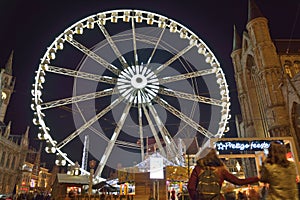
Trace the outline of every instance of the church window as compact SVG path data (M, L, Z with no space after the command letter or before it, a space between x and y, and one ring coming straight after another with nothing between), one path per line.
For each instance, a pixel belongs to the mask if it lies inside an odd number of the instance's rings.
M9 83L8 77L5 77L3 83L4 87L8 87L8 81Z
M291 67L292 65L290 61L286 60L284 64L284 70L287 75L291 78L292 78L293 74L292 75Z
M14 155L13 158L11 165L11 169L14 170L15 169L15 165L16 157Z
M3 91L1 96L2 100L5 100L7 98L7 94L4 92Z
M294 60L294 66L295 74L299 73L300 71L300 61L296 60L295 62Z
M10 166L10 156L9 154L7 160L6 164L6 168L9 168Z
M0 164L2 166L4 166L6 154L5 150L2 155L2 156Z

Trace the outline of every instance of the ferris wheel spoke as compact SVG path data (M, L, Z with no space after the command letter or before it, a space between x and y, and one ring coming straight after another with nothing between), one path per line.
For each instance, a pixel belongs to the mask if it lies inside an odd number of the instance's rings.
M89 126L88 129L92 131L107 142L109 141L108 137L106 137L106 135L98 130L92 126ZM82 119L84 122L85 123L87 123L87 121L79 106L77 105L79 104L75 104L75 106L76 106L78 110L77 110L79 114L80 114ZM72 110L73 112L73 109Z
M150 56L147 62L146 67L148 67L148 66L151 62L152 59L154 55L161 40L165 30L165 28L163 28L159 37L156 43L155 42L155 47L154 47Z
M152 132L154 137L159 149L160 152L165 158L166 156L165 150L164 150L159 137L157 132L152 121L148 112L144 104L142 104L142 107L146 118L148 122L150 128Z
M145 157L144 154L144 149L143 134L143 130L142 115L142 111L141 104L138 104L138 115L139 131L140 141L141 145L140 143L141 153L141 157L142 161L143 161ZM138 94L138 98L141 98L141 96L142 95ZM141 100L138 100L138 102L141 102Z
M171 135L164 125L159 116L156 110L153 105L148 104L149 109L153 117L156 122L161 133L163 139L166 145L166 148L172 159L174 159L174 160L176 164L181 166L184 165L184 160L182 156L183 155L177 154L181 151L179 151L177 146Z
M155 99L154 97L154 101L164 108L177 117L185 122L200 133L204 135L205 137L210 138L214 137L214 135L197 123L192 119L187 116L183 113L178 110L162 99L157 96L156 97Z
M104 153L103 154L99 164L96 171L95 175L98 176L98 175L100 176L109 157L115 144L117 139L120 132L121 131L126 119L130 109L132 105L131 102L128 102L125 107L120 119L118 122L113 134L106 148Z
M110 45L116 55L123 67L125 70L128 66L128 65L125 59L122 55L121 53L114 42L110 35L106 29L104 25L103 25L98 21L97 23L100 29Z
M193 94L186 93L178 91L175 91L171 89L164 88L160 88L158 92L161 94L170 96L177 97L193 101L195 101L207 104L214 105L222 107L223 103L222 101L217 99L211 98L206 97Z
M191 44L189 45L185 48L176 54L170 59L167 62L160 66L155 70L154 71L155 74L157 74L163 70L176 60L188 51L195 45L193 44Z
M124 141L117 140L115 144L119 146L120 146L133 149L138 149L139 151L140 147L138 144Z
M79 43L79 42L74 39L69 39L68 42L76 48L83 52L85 54L97 62L104 67L112 72L117 75L120 73L120 70L112 64L108 62L104 59L102 58L98 55L93 52L83 45Z
M216 69L212 68L211 69L207 69L193 72L185 73L187 74L182 74L174 76L161 78L159 79L159 83L162 84L172 82L183 80L190 79L188 78L193 78L205 75L214 74Z
M136 36L135 25L134 21L135 21L133 17L131 21L132 27L132 34L133 46L134 58L135 64L137 67L138 63L138 57L136 43Z
M85 79L89 80L93 80L99 82L101 82L109 84L116 84L117 80L117 79L112 77L106 76L100 76L100 75L83 72L69 69L59 67L50 65L48 65L44 67L47 72L51 72L53 73L60 74L73 77Z
M69 98L66 98L53 101L47 102L41 104L41 110L50 109L50 108L59 107L64 105L71 104L78 102L86 101L87 100L94 99L98 98L112 95L117 93L117 89L112 88L101 91L99 91L87 94L77 96L73 96Z
M98 120L108 112L114 108L117 105L121 102L122 102L123 98L121 97L119 97L119 98L115 100L109 105L100 112L95 116L71 134L57 145L57 149L60 149L71 141L82 133L86 128L91 126L92 124Z
M108 139L110 138L106 137L106 135L95 128L91 126L88 128L92 131L107 142L110 140Z

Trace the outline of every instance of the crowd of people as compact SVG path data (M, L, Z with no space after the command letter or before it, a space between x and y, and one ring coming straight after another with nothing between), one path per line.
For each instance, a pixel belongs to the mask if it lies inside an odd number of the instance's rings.
M292 200L298 200L299 198L297 183L297 179L296 166L294 162L288 160L286 156L287 152L285 145L275 141L270 143L267 156L263 162L261 167L259 170L259 176L246 178L242 179L237 177L228 171L221 159L218 156L217 151L213 148L206 148L200 153L200 158L197 162L197 164L193 170L188 183L188 190L191 200L205 200L207 196L204 194L200 193L199 182L199 176L207 169L212 170L219 177L218 182L220 191L223 183L225 180L235 185L243 185L254 184L259 182L263 184L262 189L258 192L255 190L249 190L248 194L241 192L238 193L238 199L252 200L270 200L277 199L283 200L287 199ZM232 197L227 197L220 192L209 198L209 199L214 200L236 199L236 194Z
M219 192L214 192L212 197L210 193L209 199L212 200L275 200L299 200L298 181L296 166L294 162L287 159L287 150L285 145L276 141L270 143L267 156L263 161L259 171L258 176L243 178L239 178L230 172L218 155L216 149L210 147L206 148L201 152L200 157L189 178L187 189L188 191L190 200L206 200L208 195L204 194L199 183L201 175L207 170L212 171L216 174ZM35 191L33 192L23 193L2 199L5 200L50 200L51 198L50 194ZM248 185L248 191L240 189L237 193L235 192L221 193L224 180L234 185ZM174 189L169 192L169 200L175 200L182 199L181 193L176 194ZM69 200L74 200L75 196L71 191L68 196ZM250 187L250 184L260 185L260 190ZM113 200L119 197L113 196Z
M8 196L7 197L2 199L1 197L1 200L49 200L51 199L51 195L49 193L45 193L36 191L32 192L27 192L23 193L15 194Z

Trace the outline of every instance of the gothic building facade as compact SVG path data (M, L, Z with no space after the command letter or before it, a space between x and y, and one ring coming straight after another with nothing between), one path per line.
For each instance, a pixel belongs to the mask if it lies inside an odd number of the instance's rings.
M284 137L286 136L293 137L296 144L299 148L300 140L300 46L300 40L282 39L272 39L269 28L267 19L253 0L249 0L248 9L248 20L241 37L234 26L233 47L231 55L234 68L237 89L241 110L241 116L236 118L238 133L238 137Z
M12 122L5 123L4 121L12 94L14 90L15 82L15 78L12 74L12 70L13 52L12 52L4 68L1 68L0 81L0 91L1 95L0 106L0 194L23 193L38 189L44 191L48 189L49 191L49 180L51 176L47 168L41 166L40 160L41 152L41 146L39 151L37 151L33 148L29 146L29 125L24 134L12 135L11 130Z
M28 149L29 144L28 137L29 127L21 137L16 135L11 135L11 121L6 125L4 122L4 120L9 102L14 89L15 79L12 75L12 64L13 54L12 52L5 67L6 68L1 69L0 80L1 97L0 106L0 169L0 194L7 194L12 193L18 180L20 179L22 171L21 171L23 163L25 162L26 156Z

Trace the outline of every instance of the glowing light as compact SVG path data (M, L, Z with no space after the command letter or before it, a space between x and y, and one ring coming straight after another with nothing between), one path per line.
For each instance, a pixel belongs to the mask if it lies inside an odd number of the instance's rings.
M140 12L136 12L135 17L135 19L137 23L141 23L142 21L142 14Z
M153 25L154 19L154 18L153 14L148 14L147 19L147 24L152 25Z
M87 20L86 25L87 23L87 28L89 29L93 29L94 27L94 22L95 22L94 18L91 18Z
M117 12L113 12L111 15L111 22L113 23L117 23L118 21L118 17L117 19L118 13Z
M164 21L167 21L163 18L160 18L158 23L158 27L161 28L165 28L166 26L166 22Z
M177 30L177 25L175 23L171 23L170 26L170 31L171 33L175 33Z
M75 28L75 33L78 34L83 34L83 24L79 23L81 24L78 24Z

